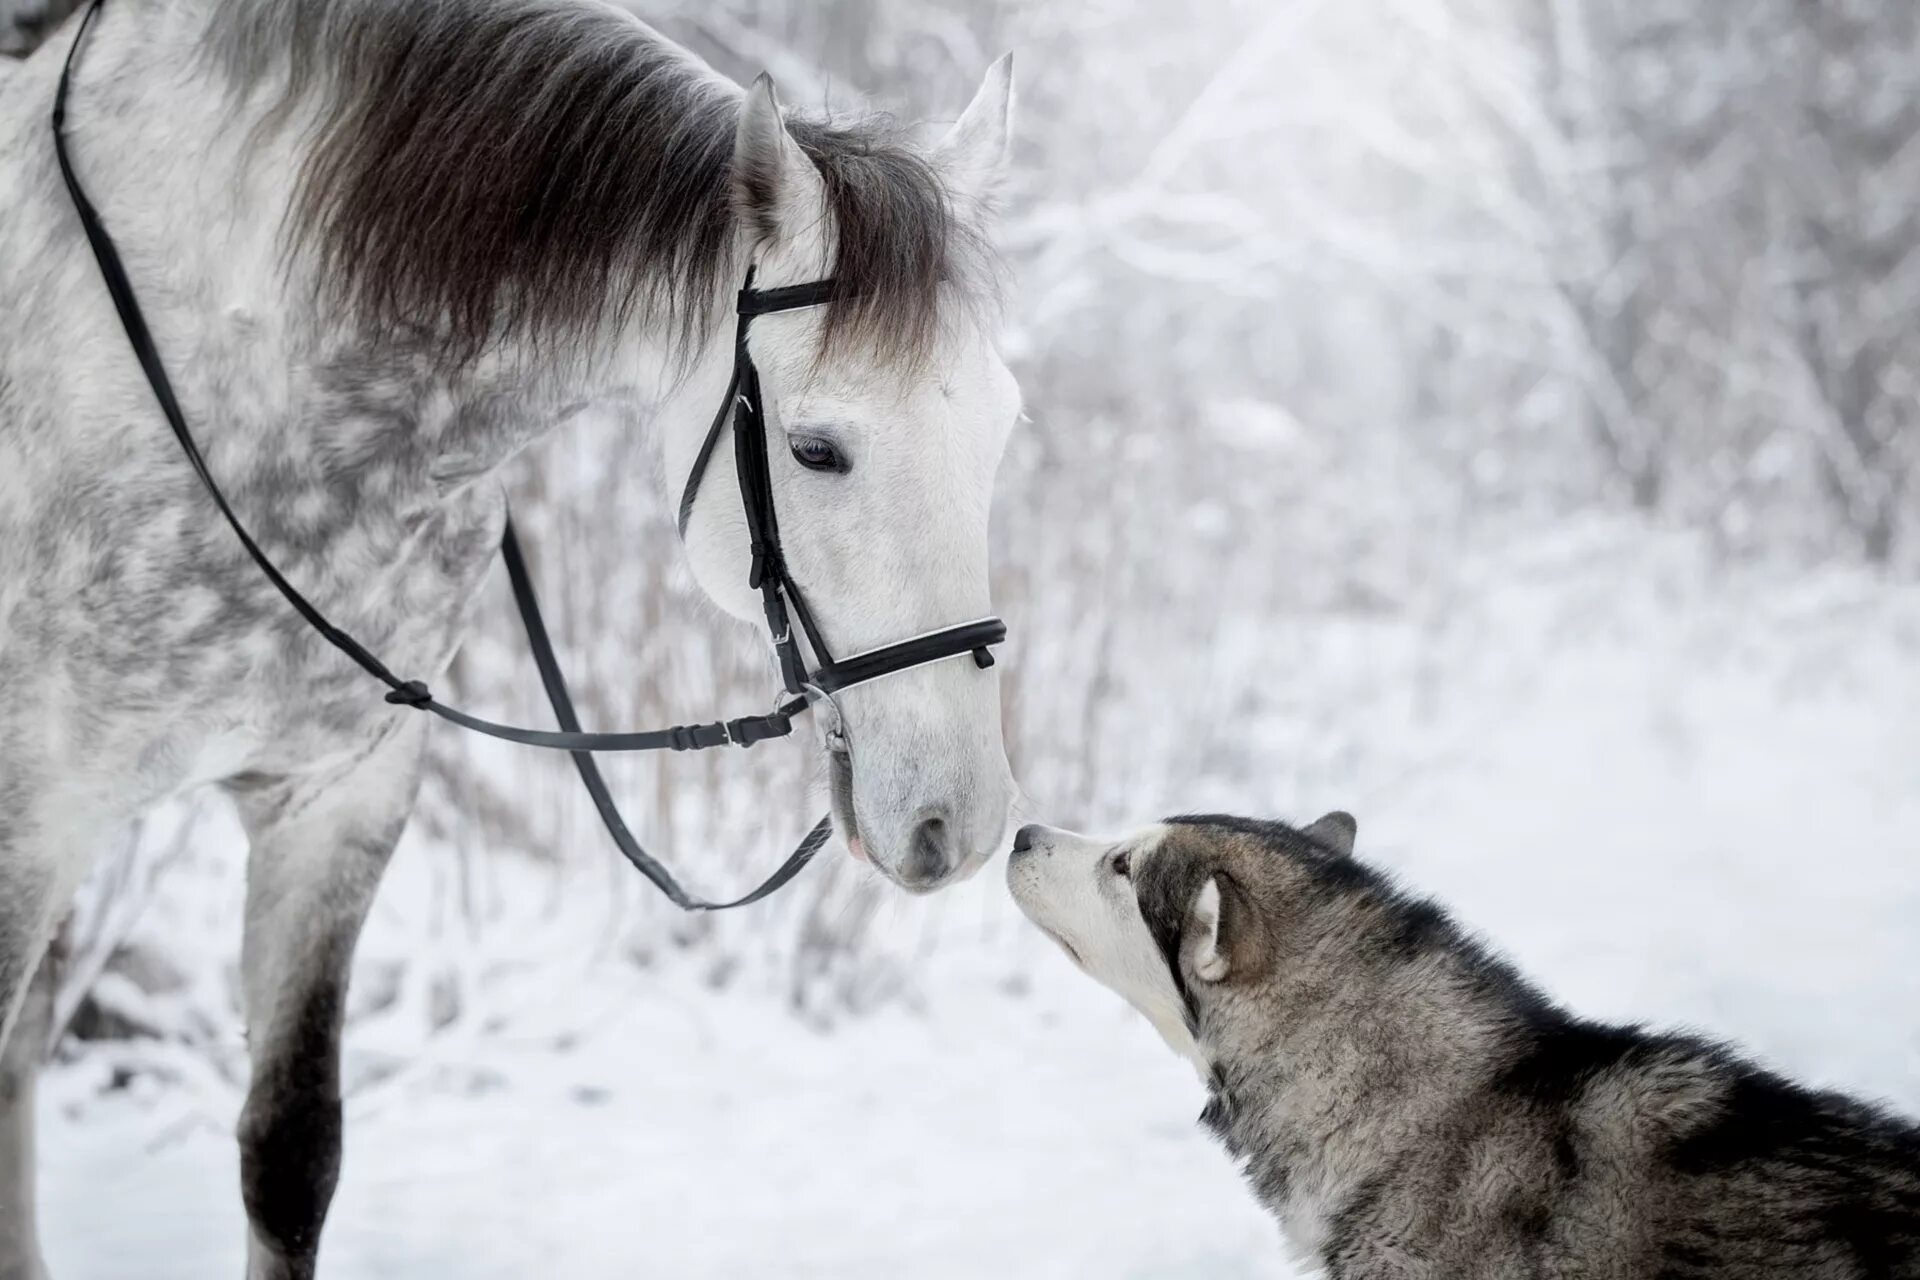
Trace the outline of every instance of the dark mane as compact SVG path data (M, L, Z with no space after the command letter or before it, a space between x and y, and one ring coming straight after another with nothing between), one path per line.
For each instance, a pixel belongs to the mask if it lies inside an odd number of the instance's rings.
M684 345L703 337L714 299L736 272L733 140L742 95L637 22L608 8L551 0L221 0L212 29L209 52L242 89L283 76L286 107L317 94L320 120L287 217L291 244L311 252L327 300L351 309L374 332L392 336L429 332L450 358L468 360L509 337L543 345L636 318L663 325ZM823 122L794 118L789 130L821 174L836 237L833 275L858 295L828 308L825 341L911 361L931 344L940 282L968 283L984 265L976 230L957 214L950 193L927 159L884 121Z

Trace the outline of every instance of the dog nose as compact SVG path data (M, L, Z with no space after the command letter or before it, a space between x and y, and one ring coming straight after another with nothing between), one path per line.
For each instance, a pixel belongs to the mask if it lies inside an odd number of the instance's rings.
M1028 824L1023 826L1016 832L1013 842L1011 852L1017 854L1029 852L1032 848L1036 834L1043 829L1039 824Z
M900 866L898 877L903 886L914 889L927 889L941 884L959 860L954 847L953 828L942 808L925 809L911 836L907 853Z

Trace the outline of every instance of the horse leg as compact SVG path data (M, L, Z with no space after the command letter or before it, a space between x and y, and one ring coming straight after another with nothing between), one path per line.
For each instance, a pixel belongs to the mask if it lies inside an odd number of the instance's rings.
M53 1019L56 967L50 950L40 957L11 1027L0 1044L0 1280L45 1280L46 1272L36 1239L34 1134L35 1078L46 1052Z
M249 1221L248 1280L311 1280L322 1226L338 1177L341 1156L340 1039L352 953L384 867L403 829L417 791L424 727L420 717L409 717L348 765L317 774L266 778L252 774L229 783L251 841L241 975L253 1074L239 1125L243 1197Z
M74 794L42 788L32 768L0 751L0 1280L41 1280L45 1275L35 1226L34 1123L34 1077L45 1054L52 1016L54 971L47 955L60 911L67 905L109 823L102 817L108 807Z

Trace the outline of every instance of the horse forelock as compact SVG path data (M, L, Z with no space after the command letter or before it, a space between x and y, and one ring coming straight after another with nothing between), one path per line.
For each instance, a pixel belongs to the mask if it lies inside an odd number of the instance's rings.
M218 0L207 49L239 91L275 85L283 96L268 120L312 99L316 121L286 217L288 248L310 254L319 296L377 335L427 340L449 360L463 364L504 342L570 347L608 326L644 321L685 351L706 338L720 291L742 270L731 178L740 91L625 14L575 0ZM994 265L981 228L965 214L934 163L884 117L832 121L794 117L788 131L819 172L831 225L833 272L847 297L827 308L822 339L829 351L859 346L884 359L917 363L935 342L942 296L980 304L994 296Z

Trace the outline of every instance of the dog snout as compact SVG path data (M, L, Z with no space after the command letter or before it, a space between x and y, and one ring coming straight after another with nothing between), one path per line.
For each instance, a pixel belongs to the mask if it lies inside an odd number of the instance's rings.
M1028 824L1021 827L1015 834L1011 850L1013 854L1023 854L1031 851L1047 828L1039 824Z

